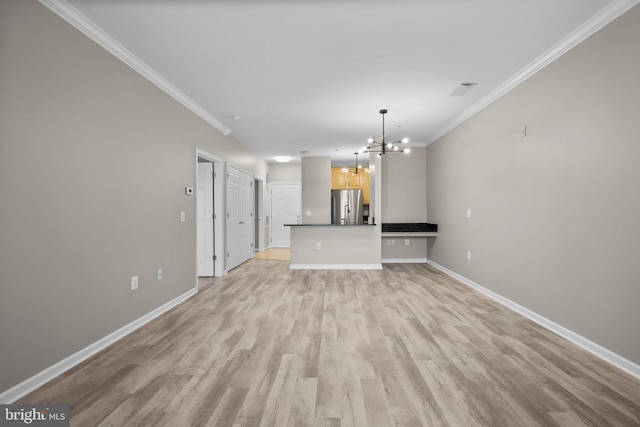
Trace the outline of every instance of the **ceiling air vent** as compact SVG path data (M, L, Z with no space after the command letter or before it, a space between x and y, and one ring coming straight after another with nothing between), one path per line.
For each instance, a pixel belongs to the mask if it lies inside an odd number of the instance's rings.
M479 83L473 82L463 82L458 85L449 95L450 96L463 96L467 94L470 90L478 84Z

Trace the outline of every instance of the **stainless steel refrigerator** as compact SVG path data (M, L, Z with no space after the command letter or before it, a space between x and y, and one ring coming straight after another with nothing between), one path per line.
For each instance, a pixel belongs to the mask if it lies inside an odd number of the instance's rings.
M331 218L332 224L363 224L363 217L364 213L363 206L363 193L361 189L354 189L350 190L331 190Z

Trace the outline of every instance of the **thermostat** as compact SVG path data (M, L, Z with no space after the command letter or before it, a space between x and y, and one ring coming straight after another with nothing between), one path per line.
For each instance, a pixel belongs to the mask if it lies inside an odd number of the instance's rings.
M185 187L185 194L188 195L192 195L193 193L193 188L191 187Z

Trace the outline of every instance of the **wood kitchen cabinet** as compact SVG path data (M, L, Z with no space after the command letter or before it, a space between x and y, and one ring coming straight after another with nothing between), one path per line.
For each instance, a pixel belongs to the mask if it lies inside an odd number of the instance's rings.
M332 168L331 175L332 179L331 184L332 189L363 189L363 204L370 204L370 186L369 173L361 171L357 174L350 172L344 172L342 168Z
M350 172L345 172L340 168L332 168L332 172L331 177L332 175L331 188L334 189L349 189L349 178Z

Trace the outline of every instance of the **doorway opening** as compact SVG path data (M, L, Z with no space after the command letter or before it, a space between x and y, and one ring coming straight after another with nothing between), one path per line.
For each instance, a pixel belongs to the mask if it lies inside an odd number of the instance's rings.
M265 250L265 232L264 209L264 181L258 178L255 178L254 192L255 190L254 199L256 213L255 216L255 252L261 252Z
M223 205L222 171L224 163L221 159L200 149L196 149L196 204L197 208L196 233L197 277L219 277L226 274L224 267L224 242Z

